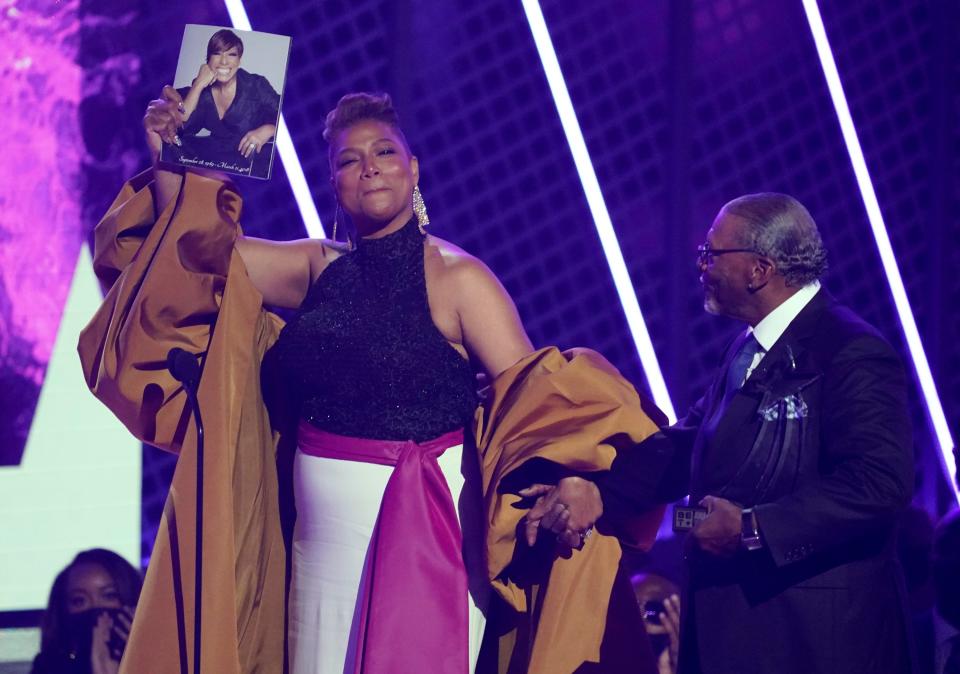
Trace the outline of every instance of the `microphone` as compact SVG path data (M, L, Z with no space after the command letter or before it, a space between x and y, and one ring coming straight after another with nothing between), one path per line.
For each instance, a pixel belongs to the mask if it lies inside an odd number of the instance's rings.
M187 388L195 392L199 383L201 371L198 360L198 356L178 347L174 347L168 352L167 359L167 368L175 379L183 384Z
M204 430L197 394L201 371L197 355L174 346L167 354L167 367L173 377L183 384L188 403L196 422L197 441L196 456L196 500L195 545L194 632L194 673L200 673L202 638L202 567L203 557L204 449Z

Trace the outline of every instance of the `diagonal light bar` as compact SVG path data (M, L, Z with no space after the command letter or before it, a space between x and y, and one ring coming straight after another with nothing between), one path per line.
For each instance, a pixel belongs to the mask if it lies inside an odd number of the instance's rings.
M655 402L668 417L671 424L676 421L676 416L619 244L585 142L538 0L521 0L548 82L587 200L630 330Z
M926 405L929 418L939 444L942 465L955 496L960 502L960 491L954 479L956 464L953 454L953 441L899 270L849 108L816 0L803 0L803 4L850 158L903 330Z
M315 204L311 194L299 158L281 112L276 135L276 145L307 233L312 238L325 238L325 233ZM253 30L244 6L242 0L225 0L225 4L233 26L240 30Z

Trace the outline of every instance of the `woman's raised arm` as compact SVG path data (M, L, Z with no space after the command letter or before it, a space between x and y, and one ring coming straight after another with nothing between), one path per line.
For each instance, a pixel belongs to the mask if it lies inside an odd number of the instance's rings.
M178 142L178 131L185 121L182 97L172 86L167 85L163 88L160 98L150 101L143 119L146 141L153 159L155 180L154 187L155 212L159 215L176 195L179 191L183 180L182 173L167 168L160 164L159 159L163 143L173 144Z
M265 304L288 308L299 308L313 282L327 265L343 253L343 248L334 242L317 239L303 239L285 242L280 242L240 236L235 244L253 284L261 294Z

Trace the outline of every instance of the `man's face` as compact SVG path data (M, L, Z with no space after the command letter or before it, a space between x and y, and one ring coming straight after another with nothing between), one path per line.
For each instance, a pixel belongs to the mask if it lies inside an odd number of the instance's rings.
M699 260L700 280L704 294L704 307L707 312L743 320L749 315L748 307L751 297L748 287L757 256L751 252L721 252L725 250L745 248L741 234L745 223L740 217L721 211L716 218L707 233L705 243L709 251L702 255ZM709 250L721 251L716 254L710 254Z

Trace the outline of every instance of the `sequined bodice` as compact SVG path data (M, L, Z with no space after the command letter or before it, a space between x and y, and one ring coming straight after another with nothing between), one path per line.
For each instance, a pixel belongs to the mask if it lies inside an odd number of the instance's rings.
M322 430L355 437L425 441L467 424L477 404L475 379L469 363L454 350L435 326L428 306L424 268L424 240L413 220L397 231L379 239L361 239L356 249L332 262L314 284L297 313L283 330L272 354L285 381L291 382L301 406L301 416Z

